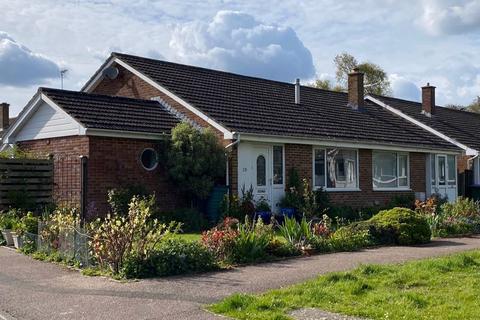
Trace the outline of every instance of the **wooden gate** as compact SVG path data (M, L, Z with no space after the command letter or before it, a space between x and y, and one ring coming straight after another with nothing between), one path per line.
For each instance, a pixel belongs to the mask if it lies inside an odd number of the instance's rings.
M10 207L36 207L47 204L52 202L53 182L53 160L29 159L0 159L0 210Z

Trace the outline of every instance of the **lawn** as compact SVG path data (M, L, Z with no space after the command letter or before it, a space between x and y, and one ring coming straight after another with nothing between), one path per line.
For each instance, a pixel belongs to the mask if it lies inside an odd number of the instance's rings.
M328 311L374 319L480 319L480 251L470 251L470 252L439 258L424 260L398 265L366 265L352 271L327 274L307 282L282 289L273 290L261 295L251 295L237 294L207 308L213 312L239 319L290 319L287 312L304 307L313 307Z
M201 237L201 233L181 233L174 236L184 240L191 242L200 241Z

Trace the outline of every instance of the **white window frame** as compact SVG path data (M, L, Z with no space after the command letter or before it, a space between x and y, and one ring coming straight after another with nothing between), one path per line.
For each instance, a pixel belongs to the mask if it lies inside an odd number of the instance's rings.
M407 191L411 190L410 183L411 174L410 169L410 154L407 152L390 151L384 150L372 150L372 185L373 191ZM390 153L388 154L395 153L396 155L397 175L396 179L397 183L397 187L376 187L374 184L374 171L375 173L374 155L375 153L379 154L380 153ZM399 156L402 155L407 155L407 186L398 186L399 179L400 165Z
M359 153L358 149L340 147L324 146L314 146L312 149L312 189L317 190L322 189L329 192L343 192L362 191L359 187L359 179L360 181L359 172ZM326 155L327 149L335 149L344 150L355 151L356 155L356 164L355 162L356 170L356 187L343 188L339 187L332 188L332 187L328 188L327 185L328 173L327 168L328 164L327 153ZM324 168L325 176L324 187L318 186L315 185L315 151L323 151L325 159Z
M272 145L272 185L275 186L284 186L285 184L286 177L285 174L285 146L282 144L276 144ZM273 182L274 168L274 147L281 147L282 149L282 182L281 184L277 184Z

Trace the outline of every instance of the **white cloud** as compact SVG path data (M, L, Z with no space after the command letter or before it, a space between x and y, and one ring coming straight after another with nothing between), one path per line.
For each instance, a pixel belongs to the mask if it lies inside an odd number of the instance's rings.
M296 78L311 79L315 74L315 69L310 51L306 48L292 28L264 24L258 21L251 15L236 11L219 11L209 23L196 21L183 24L177 27L172 35L170 46L175 54L177 59L185 63L192 64L249 75L290 82Z
M428 32L435 35L446 34L456 34L473 31L480 29L480 0L464 0L460 1L446 0L423 0L423 14L421 18L421 22Z
M59 68L57 64L41 54L35 53L30 50L26 47L17 42L5 32L0 31L0 84L18 87L24 87L36 83L43 83L47 80L58 76L58 72Z
M409 80L404 77L397 74L390 74L389 78L393 92L393 96L403 99L415 101L420 101L421 93L419 87L413 82Z

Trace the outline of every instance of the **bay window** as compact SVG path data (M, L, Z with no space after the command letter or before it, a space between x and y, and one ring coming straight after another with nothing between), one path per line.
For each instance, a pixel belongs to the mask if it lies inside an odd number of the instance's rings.
M357 177L358 159L357 150L332 148L327 148L321 149L314 149L314 187L320 187L328 189L354 189L358 188L358 175Z
M373 187L376 189L392 189L403 188L405 189L409 187L409 158L407 153L377 151L373 151L372 157L373 173Z

